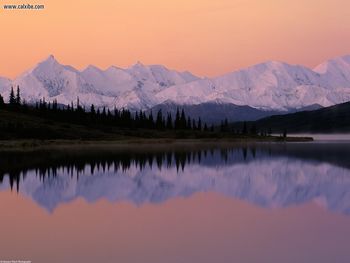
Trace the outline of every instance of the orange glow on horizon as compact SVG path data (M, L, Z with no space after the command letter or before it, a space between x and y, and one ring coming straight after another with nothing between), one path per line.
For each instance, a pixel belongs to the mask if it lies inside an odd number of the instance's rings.
M139 60L146 64L161 64L177 70L188 70L200 76L215 76L267 60L278 60L312 67L326 59L350 53L350 1L346 0L216 0L98 0L55 1L51 0L30 0L35 4L45 4L45 10L37 11L11 11L0 9L1 38L0 45L0 75L13 78L45 58L50 54L54 54L60 62L81 69L91 63L104 69L111 65L127 67ZM16 3L18 0L5 0L0 5Z

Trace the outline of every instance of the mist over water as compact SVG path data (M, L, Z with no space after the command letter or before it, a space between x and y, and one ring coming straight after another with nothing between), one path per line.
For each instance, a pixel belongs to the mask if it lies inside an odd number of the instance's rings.
M350 133L345 133L343 134L290 134L290 136L303 137L311 137L316 141L326 142L331 141L338 141L340 142L345 141L350 142Z

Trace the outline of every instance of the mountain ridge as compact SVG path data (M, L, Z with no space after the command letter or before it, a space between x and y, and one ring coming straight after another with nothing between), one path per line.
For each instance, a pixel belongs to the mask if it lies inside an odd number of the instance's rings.
M256 126L261 131L266 131L270 130L274 133L278 133L282 134L285 130L289 133L328 133L326 134L335 133L346 133L350 132L350 101L345 103L339 104L319 109L299 112L289 114L269 116L246 124L250 127ZM237 130L242 130L244 125L242 122L239 122L231 124L231 128Z
M145 65L139 62L125 69L114 66L103 69L90 65L82 70L78 70L71 66L60 64L52 54L49 57L13 80L0 77L0 93L7 99L11 86L20 86L22 95L28 102L32 103L44 97L48 100L56 99L60 104L69 104L79 98L81 103L87 106L94 103L96 107L127 108L133 110L147 110L168 101L181 105L199 105L205 103L233 104L239 106L247 106L264 111L284 111L295 110L317 104L324 107L350 101L350 56L339 57L326 61L313 69L298 65L292 65L284 62L274 61L268 61L212 78L200 78L187 71L181 72L169 69L162 65Z

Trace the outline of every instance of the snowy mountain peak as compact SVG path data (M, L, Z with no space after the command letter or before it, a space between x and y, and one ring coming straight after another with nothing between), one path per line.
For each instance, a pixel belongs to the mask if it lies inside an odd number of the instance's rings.
M282 68L291 66L292 65L279 61L272 60L268 61L258 64L254 66L254 65L251 67L255 68L253 67L257 67L261 66L259 67L274 68Z
M60 65L60 64L53 55L49 55L46 59L38 63L38 66L37 64L36 68L42 66L47 66Z
M277 61L269 61L213 78L199 78L188 72L181 72L169 69L162 65L144 65L141 61L126 69L118 68L113 66L103 70L91 64L81 72L72 67L60 64L52 54L33 68L12 81L0 78L0 91L3 96L8 97L11 85L21 87L22 95L28 102L34 102L43 97L49 100L57 99L58 103L67 104L79 97L81 103L87 105L106 106L111 108L118 107L126 107L134 109L148 109L165 102L171 102L181 105L196 105L211 102L232 104L251 107L264 110L286 110L303 108L312 105L328 106L348 101L350 100L350 56L339 57L325 62L313 70L299 65L292 65Z
M124 69L113 66L103 70L91 64L83 70L79 71L73 67L60 64L54 56L50 55L49 57L39 63L34 67L21 75L10 83L21 87L22 97L26 99L29 103L33 103L38 100L44 97L48 100L57 99L58 103L67 104L79 97L82 104L86 105L95 104L96 106L140 108L147 108L151 107L157 103L154 96L157 92L174 85L183 84L199 78L187 73L183 74L160 65L148 66L139 62L130 68ZM4 80L0 80L0 92L7 97L10 91L9 84Z
M321 64L313 70L322 76L321 77L328 87L329 85L333 89L342 89L346 88L346 91L349 92L350 84L349 86L350 80L350 56L345 56L341 57L338 57L327 61ZM333 95L339 97L338 93ZM345 99L348 100L348 97Z
M97 72L101 72L103 71L99 68L95 66L90 64L90 65L87 66L82 72L94 71Z
M133 71L142 70L147 70L148 66L147 66L140 61L137 61L136 63L130 66L127 70Z
M116 66L111 66L107 68L106 71L116 71L114 70L118 71L123 70L123 69Z
M307 68L299 65L293 65L278 61L267 61L262 63L254 65L245 69L240 70L237 72L255 71L259 73L267 72L271 72L271 71L275 73L285 72L289 74L291 71L303 69L304 70L310 71L311 70ZM236 73L237 71L236 72L232 72L232 74Z
M47 61L56 61L55 56L51 54L50 54L46 60Z
M141 61L137 61L134 65L136 67L144 67L145 66Z
M41 75L45 74L52 75L58 71L60 71L64 69L64 66L59 63L52 54L49 57L44 60L40 62L33 68L24 74L33 73L37 75ZM70 68L70 66L66 67L69 68Z
M338 69L339 70L346 71L350 72L350 55L345 56L339 57L332 59L328 60L314 68L314 71L320 73L320 74L324 74L328 72L334 71Z
M315 104L324 106L328 106L348 101L350 100L350 67L348 68L346 63L337 64L327 76L322 76L317 72L303 66L297 65L291 65L286 63L275 61L269 61L230 73L224 75L216 78L193 81L185 84L171 87L155 95L162 101L172 101L178 104L195 105L209 102L218 101L243 106L248 106L265 110L278 110L287 111L293 109L300 109Z

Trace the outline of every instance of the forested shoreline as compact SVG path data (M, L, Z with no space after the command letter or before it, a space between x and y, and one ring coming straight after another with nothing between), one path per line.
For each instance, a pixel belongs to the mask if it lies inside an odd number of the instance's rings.
M21 98L20 88L18 86L16 92L12 87L7 104L4 98L0 95L0 140L19 139L85 139L106 140L121 139L125 137L154 138L250 138L262 139L271 138L271 133L268 129L259 131L255 125L248 127L245 123L241 129L231 129L227 120L223 120L219 126L209 125L201 121L201 118L193 119L185 113L183 109L178 108L174 117L171 113L164 113L160 110L156 113L152 113L147 114L143 111L138 111L132 112L127 109L119 109L115 108L111 110L105 107L98 108L92 104L88 109L80 103L79 98L74 102L69 105L59 105L56 100L47 102L44 97L34 104L29 104ZM280 139L286 139L287 135L285 132Z

